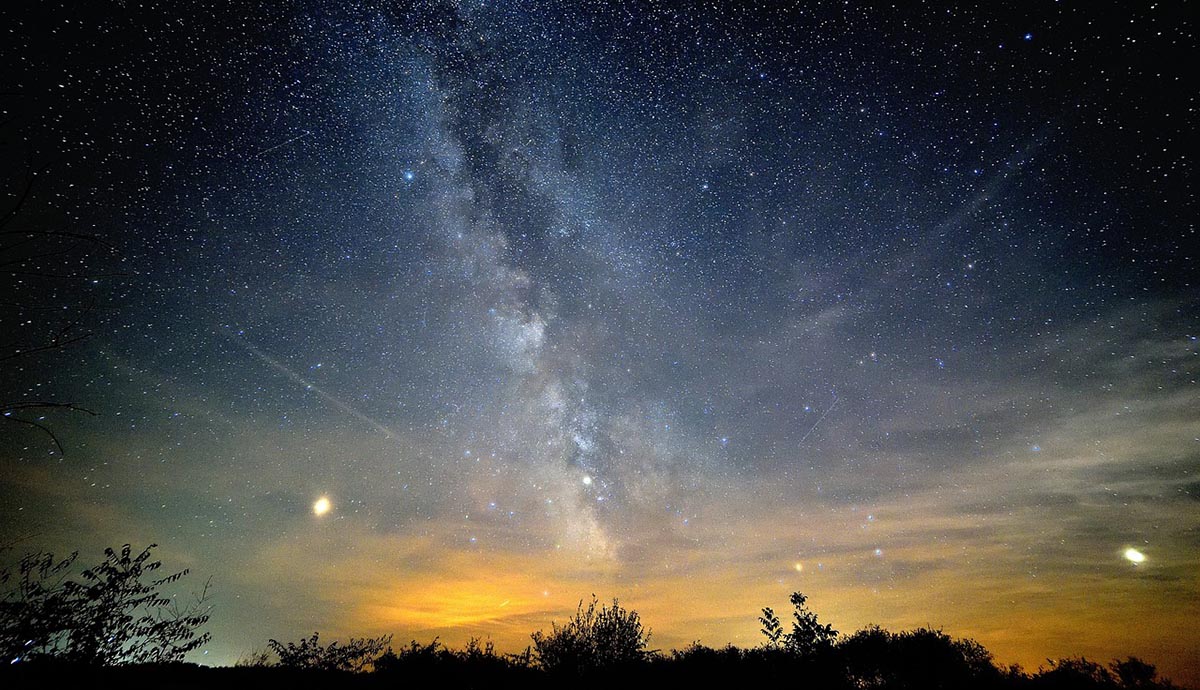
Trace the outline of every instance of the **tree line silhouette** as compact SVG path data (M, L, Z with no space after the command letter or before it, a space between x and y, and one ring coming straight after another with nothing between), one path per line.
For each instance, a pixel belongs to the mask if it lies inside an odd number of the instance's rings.
M270 639L266 648L245 656L232 667L213 668L184 663L185 656L209 643L210 635L202 630L209 620L208 586L199 594L183 597L173 591L189 571L160 575L161 562L152 558L153 544L137 554L127 545L118 550L107 549L100 564L74 572L77 553L61 560L48 553L32 553L0 571L0 682L5 687L35 686L79 677L116 684L210 687L217 684L284 684L299 687L331 683L361 687L391 687L409 682L435 681L449 687L598 687L621 683L638 687L685 684L746 686L776 683L810 688L904 690L943 689L1116 690L1177 688L1151 665L1133 656L1104 665L1082 657L1061 659L1028 673L1018 666L1000 667L982 644L925 628L894 633L874 625L844 636L820 621L802 592L792 593L790 627L768 606L759 617L763 642L754 648L708 647L695 642L681 650L651 650L650 634L637 612L622 607L617 599L604 605L594 596L566 621L532 633L530 646L518 654L500 654L491 643L472 638L462 649L452 649L437 641L392 647L392 635L323 643L318 633L294 642Z

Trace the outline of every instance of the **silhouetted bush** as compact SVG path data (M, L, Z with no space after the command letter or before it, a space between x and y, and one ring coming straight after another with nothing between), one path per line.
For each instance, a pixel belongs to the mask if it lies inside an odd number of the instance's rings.
M436 639L427 645L415 641L397 651L390 649L375 662L375 675L382 678L411 682L424 679L434 679L438 686L460 688L483 687L534 687L545 677L540 670L533 668L530 650L520 654L500 655L491 642L482 643L478 638L472 638L462 650L454 650L441 645Z
M245 668L262 668L274 666L275 662L271 657L271 652L266 649L256 649L239 657L234 663L234 667Z
M666 676L678 676L697 682L703 679L728 679L732 672L737 676L753 675L752 667L761 672L762 664L756 662L765 658L755 650L744 650L733 645L716 648L708 647L695 642L682 650L672 650L669 654L660 656L655 659L655 666Z
M1155 667L1135 657L1129 657L1123 661L1113 661L1107 668L1098 663L1082 657L1049 661L1050 667L1041 669L1028 680L1031 688L1055 690L1131 690L1137 688L1168 690L1176 687L1169 679L1159 678Z
M969 687L981 688L998 687L1002 680L1002 674L993 664L991 654L975 641L953 639L939 631L923 629L893 633L874 626L856 632L839 643L837 651L844 665L846 676L856 688L928 689Z
M670 654L660 658L672 665L713 668L723 666L735 665L742 662L744 653L742 649L732 645L717 649L702 645L698 642L694 642L682 650L671 650Z
M595 596L586 608L580 603L575 616L562 626L553 622L550 634L539 631L533 633L533 659L538 667L551 672L579 674L597 670L631 666L646 660L649 632L644 630L638 614L620 607L615 598L611 607L599 606Z
M382 673L394 673L404 670L408 671L433 669L444 664L446 655L452 653L435 639L427 645L423 645L414 640L410 642L409 648L402 648L397 652L389 647L383 655L376 660L375 665L376 671Z
M345 645L335 641L326 646L321 645L319 641L319 633L314 632L312 636L295 643L291 642L283 643L273 639L269 640L268 645L277 656L279 665L286 668L360 672L370 669L391 642L392 636L388 635L375 638L351 638Z

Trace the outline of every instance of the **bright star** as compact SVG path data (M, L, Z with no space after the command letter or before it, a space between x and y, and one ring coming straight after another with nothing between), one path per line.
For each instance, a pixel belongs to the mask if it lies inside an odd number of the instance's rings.
M582 479L582 483L586 486L590 486L593 482L593 480L591 476L585 475Z
M313 513L318 516L322 516L328 513L332 508L331 502L327 497L323 496L315 501L312 507Z
M1145 562L1146 556L1141 552L1131 547L1125 550L1124 557L1133 564L1137 565Z

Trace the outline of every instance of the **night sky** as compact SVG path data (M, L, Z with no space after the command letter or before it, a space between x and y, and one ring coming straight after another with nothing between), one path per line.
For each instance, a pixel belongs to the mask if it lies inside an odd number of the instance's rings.
M213 577L214 607L206 663L229 663L270 639L382 634L459 644L480 635L513 652L594 593L637 610L652 630L651 648L760 643L756 614L800 589L821 618L846 633L875 622L892 630L927 625L980 640L1003 662L1035 668L1048 657L1141 655L1177 680L1200 683L1194 620L1200 613L1200 299L1190 141L1195 125L1194 30L1184 4L1065 2L896 7L852 3L469 2L100 4L23 3L0 11L0 149L7 211L33 172L32 195L3 229L82 233L83 241L40 235L38 258L3 266L2 355L0 399L9 416L46 425L63 446L31 425L0 420L0 543L98 558L105 545L157 543L166 567L192 568L192 585ZM16 409L31 401L72 402L95 412ZM67 326L82 341L30 354Z

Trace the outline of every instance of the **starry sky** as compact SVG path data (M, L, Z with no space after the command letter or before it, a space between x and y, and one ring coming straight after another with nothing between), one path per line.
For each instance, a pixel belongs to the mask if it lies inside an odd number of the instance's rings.
M32 178L32 193L3 230L82 233L88 240L36 235L36 257L4 265L3 354L0 388L7 414L47 426L63 446L29 424L0 423L0 542L97 558L105 545L157 543L164 563L214 581L213 641L202 661L227 664L270 639L381 634L458 644L479 635L512 652L594 593L640 611L656 648L759 643L757 613L799 589L835 628L933 626L982 641L1001 661L1035 668L1048 657L1141 655L1182 682L1200 682L1192 619L1200 614L1200 299L1189 134L1195 127L1194 30L1183 3L1008 3L570 2L312 2L36 4L0 10L0 130L6 211ZM73 402L94 412L13 409L33 401ZM64 331L79 342L30 353Z

